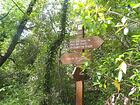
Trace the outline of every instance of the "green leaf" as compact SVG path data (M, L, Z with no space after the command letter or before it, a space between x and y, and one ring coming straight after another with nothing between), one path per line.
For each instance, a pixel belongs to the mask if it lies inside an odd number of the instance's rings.
M136 87L133 87L129 93L128 95L130 96L130 95L134 94L135 90L136 92Z
M118 81L120 82L122 80L123 72L120 70L118 74Z
M117 34L124 28L122 27L118 29L115 33L116 34Z
M136 8L140 7L140 3L137 4L132 7L132 8Z
M0 89L0 92L7 90L3 87L3 88Z
M120 58L116 58L115 63L117 63L123 60Z
M88 66L90 64L87 62L85 62L85 66Z
M137 35L133 35L132 37L132 41L136 43L138 43L140 40L140 35L139 34Z
M127 68L127 66L125 62L124 61L120 64L119 69L123 71L124 74L126 74Z
M126 29L125 27L123 31L124 35L127 35L129 31L130 30L126 27Z
M120 85L119 81L115 80L114 80L113 84L114 84L118 91L119 92L121 88Z
M125 24L127 20L127 19L124 15L123 18L121 20L122 23Z

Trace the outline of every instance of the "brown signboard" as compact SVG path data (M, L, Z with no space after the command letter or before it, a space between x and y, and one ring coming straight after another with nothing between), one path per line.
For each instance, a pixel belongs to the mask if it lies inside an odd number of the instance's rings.
M82 64L86 59L87 58L83 57L81 53L66 53L62 55L60 59L63 65L64 64Z
M69 44L69 46L71 50L74 49L83 49L96 48L100 47L104 41L99 37L97 36L95 36L91 38L87 38L76 40L78 39L74 40L71 40Z

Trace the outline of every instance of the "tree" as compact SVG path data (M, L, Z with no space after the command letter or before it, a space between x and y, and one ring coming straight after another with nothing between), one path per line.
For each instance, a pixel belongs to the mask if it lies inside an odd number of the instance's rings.
M32 0L31 3L30 3L28 8L25 14L24 15L22 20L21 21L19 26L17 27L17 31L14 36L11 42L11 43L8 48L6 52L3 56L0 57L0 66L4 65L3 64L9 57L12 53L15 48L20 37L22 32L23 32L24 29L29 17L32 12L34 6L36 2L36 0Z
M102 97L101 101L95 104L103 104L105 99L110 95L110 96L115 94L114 91L117 93L118 100L116 100L115 104L122 104L125 99L125 97L133 97L133 95L130 95L131 91L134 94L133 88L136 86L135 92L136 96L139 92L138 86L134 85L131 80L135 81L139 80L138 78L134 80L135 79L129 79L134 76L135 72L139 73L138 72L138 66L136 60L139 54L136 49L137 49L136 45L139 45L139 39L135 43L134 41L134 37L138 37L135 39L138 39L139 35L139 30L137 30L137 27L139 27L139 21L137 21L139 14L138 15L139 7L139 1L130 1L132 0L126 1L127 0L119 1L108 1L108 2L104 0L85 0L87 1L79 2L74 2L72 6L76 8L71 11L71 18L74 20L77 16L82 20L83 24L87 31L85 38L86 37L97 35L103 38L105 42L102 47L98 50L98 49L92 52L94 59L92 62L86 62L84 68L87 72L88 69L89 75L91 75L93 79L91 88L94 90L97 88L100 93L97 97ZM100 94L104 94L105 97L100 96ZM137 100L134 104L138 104ZM133 68L134 72L130 70ZM133 63L135 66L132 67ZM112 84L113 82L114 86ZM88 105L90 104L89 102Z
M30 104L35 105L75 105L75 82L73 79L72 74L74 67L73 65L61 65L60 58L63 53L73 52L68 46L70 40L75 39L75 34L77 31L77 24L82 23L85 29L85 38L89 38L95 36L101 37L104 41L103 45L100 48L91 50L86 50L81 55L86 57L91 53L91 59L84 62L81 66L83 73L87 74L90 78L84 82L85 105L107 105L111 104L122 105L126 104L139 105L140 95L139 97L140 88L139 84L140 78L139 65L140 55L139 51L140 39L140 28L139 30L140 22L138 21L140 18L140 5L139 0L109 0L111 1L103 0L80 0L76 1L72 0L68 1L69 0L32 0L33 6L31 7L30 0L23 1L15 0L6 0L0 2L0 8L3 8L0 13L0 55L2 56L0 59L1 64L0 71L0 105L26 105ZM31 10L29 14L26 14L30 6ZM5 61L1 59L5 56L7 57ZM37 5L34 5L35 1Z

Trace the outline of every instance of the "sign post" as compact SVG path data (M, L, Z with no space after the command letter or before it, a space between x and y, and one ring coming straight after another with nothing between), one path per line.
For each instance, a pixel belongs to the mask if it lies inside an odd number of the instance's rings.
M79 67L75 67L75 70L73 72L73 76L76 82L76 105L84 105L84 76L85 75L81 74L81 68Z
M76 66L72 74L76 82L75 81L76 97L76 105L84 105L84 76L85 76L82 72L82 68L79 66L84 63L83 62L87 60L87 58L83 56L82 55L82 54L86 48L87 49L99 48L102 44L104 42L100 37L96 36L95 36L91 38L84 38L84 27L81 28L83 29L78 30L77 35L76 37L80 39L78 39L70 40L69 47L71 51L72 49L73 53L66 53L62 55L60 59L63 65L64 64L74 64Z
M81 67L76 67L72 74L73 74L73 76L76 82L75 84L76 88L76 105L84 105L84 75L81 73L82 71ZM82 27L82 30L78 30L78 31L77 35L78 33L80 39L80 37L83 38L84 38L84 33L85 35L84 31L84 27ZM84 52L84 49L74 49L77 50L82 50L80 51L81 53ZM71 45L72 44L75 45L72 43L71 42L71 40L70 43L70 47ZM79 66L78 64L77 66Z

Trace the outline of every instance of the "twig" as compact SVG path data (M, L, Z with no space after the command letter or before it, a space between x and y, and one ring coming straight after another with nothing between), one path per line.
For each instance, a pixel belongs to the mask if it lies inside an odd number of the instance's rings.
M131 67L140 68L140 65L139 65L127 64L127 65Z
M127 45L122 41L121 40L116 34L115 37L115 38L120 41L120 42L124 48L129 48L129 46Z
M57 33L53 25L53 20L51 15L49 11L48 10L48 14L50 18L49 18L51 22L50 23L52 27L52 29L53 29L55 33Z
M18 5L14 0L12 0L12 1L22 13L25 14L25 13Z
M12 58L9 57L8 59L11 60L15 65L16 63L16 61Z
M121 14L117 12L113 11L108 11L107 14L113 14L123 17L124 15ZM138 23L140 23L139 21L133 19L126 16L125 15L126 18L131 21Z
M4 16L0 18L0 20L2 20L9 15L10 12L14 6L12 6L9 10Z
M113 103L116 105L116 104L118 101L120 97L120 93L119 93L116 98L115 102Z

